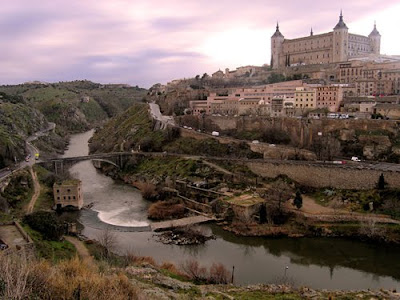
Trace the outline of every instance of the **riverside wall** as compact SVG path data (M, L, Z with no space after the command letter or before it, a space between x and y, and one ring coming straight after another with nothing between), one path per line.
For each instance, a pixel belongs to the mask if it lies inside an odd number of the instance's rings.
M247 165L251 171L260 176L270 178L274 178L280 175L285 175L297 182L303 185L319 188L325 187L329 187L341 189L370 189L375 187L378 181L379 175L383 172L385 180L391 188L400 188L400 172L388 171L383 171L368 169L348 168L332 165L327 165L321 166L309 164L294 164L284 161L277 163L265 161L267 162L248 162Z
M241 116L205 116L204 123L208 130L214 130L222 132L231 130L244 131L255 131L269 129L278 129L287 132L291 138L292 144L296 144L302 147L309 147L320 131L323 135L337 133L348 136L350 139L356 136L357 131L368 132L376 132L383 131L392 133L397 136L400 128L400 122L389 120L351 119L309 119L305 118L301 119L293 118L276 118L257 116L259 117Z

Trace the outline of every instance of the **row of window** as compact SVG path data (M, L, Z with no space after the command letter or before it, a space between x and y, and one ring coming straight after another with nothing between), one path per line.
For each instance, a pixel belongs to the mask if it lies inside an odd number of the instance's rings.
M75 200L76 200L76 196L72 196L72 199L71 196L63 196L64 201L65 200L69 199L67 200L72 200L70 199ZM59 196L58 195L57 200L60 200L62 198Z

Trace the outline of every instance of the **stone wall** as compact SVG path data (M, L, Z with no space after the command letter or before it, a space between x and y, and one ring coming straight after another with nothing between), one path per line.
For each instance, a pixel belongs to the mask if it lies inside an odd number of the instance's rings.
M248 162L247 165L252 172L263 177L274 178L281 174L286 175L293 180L301 184L318 188L325 187L330 187L342 189L367 189L374 188L378 181L380 174L383 173L386 181L391 188L400 188L400 172L382 171L375 170L351 168L347 167L342 167L334 165L325 165L321 166L309 164L300 164L282 161L278 163L266 162Z
M240 116L236 117L212 116L205 116L205 123L209 131L214 130L222 132L231 130L246 131L254 131L266 129L279 129L288 133L293 143L305 147L309 147L320 131L324 135L331 133L339 133L344 130L354 133L357 131L380 131L385 130L393 133L397 135L399 131L400 123L388 120L350 119L343 120L331 119L307 119L285 118L258 117Z

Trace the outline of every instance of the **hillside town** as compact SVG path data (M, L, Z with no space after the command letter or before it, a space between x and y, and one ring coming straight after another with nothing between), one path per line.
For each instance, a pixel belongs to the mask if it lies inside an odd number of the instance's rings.
M228 116L242 116L246 115L280 117L341 118L363 118L400 119L400 56L380 55L380 35L375 24L371 33L367 36L349 34L342 13L332 33L314 34L312 30L309 36L289 40L284 38L278 26L271 38L271 65L238 67L234 72L226 68L225 72L218 70L210 76L206 74L190 79L174 80L165 86L157 84L150 91L159 95L174 92L185 95L187 102L185 113ZM193 92L200 88L206 89L200 98L195 92L197 99L190 99ZM336 45L347 45L347 47L339 47Z
M370 299L400 299L400 79L400 56L381 54L381 34L375 21L368 29L369 35L350 33L342 12L331 32L317 33L312 27L308 35L287 39L283 34L285 27L278 23L270 40L271 49L262 66L249 65L197 75L194 67L188 74L177 64L177 56L197 57L185 52L168 56L165 51L146 48L146 64L154 54L159 65L168 60L181 73L195 76L152 85L149 89L123 83L98 83L87 80L48 82L46 78L26 79L24 84L0 84L0 299L86 299L90 300L159 299ZM98 53L92 59L98 71L106 67L108 77L120 61L128 71L127 57L108 56L105 63ZM189 25L179 19L167 18L150 22L164 29ZM120 8L120 18L126 10L116 0L113 5ZM153 75L152 83L162 79ZM177 75L169 70L169 79Z

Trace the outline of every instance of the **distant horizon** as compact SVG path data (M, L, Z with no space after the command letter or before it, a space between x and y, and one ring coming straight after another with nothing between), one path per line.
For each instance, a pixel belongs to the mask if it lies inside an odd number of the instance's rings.
M1 52L0 85L19 84L31 81L42 81L52 83L62 81L87 80L103 84L126 84L147 88L157 83L165 84L174 79L190 78L206 73L211 74L219 69L224 70L250 65L260 66L270 63L270 38L278 21L283 35L290 39L309 35L311 28L315 34L330 32L337 22L341 9L350 33L367 35L372 31L375 20L382 37L381 54L400 55L400 44L396 39L400 21L396 14L400 9L400 4L393 0L378 1L373 0L367 5L362 1L321 1L315 6L311 0L306 0L301 3L256 0L243 4L240 0L202 1L189 1L172 0L167 4L160 0L141 1L117 0L111 2L103 0L88 0L83 2L60 0L42 0L39 5L34 1L16 0L4 4L0 12L2 45Z

